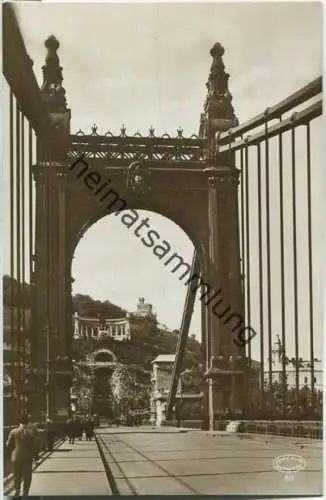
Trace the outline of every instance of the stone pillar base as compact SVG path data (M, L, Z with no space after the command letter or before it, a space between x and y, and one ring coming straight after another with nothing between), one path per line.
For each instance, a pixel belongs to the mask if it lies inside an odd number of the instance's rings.
M245 407L244 394L244 372L227 371L221 372L211 370L205 375L209 385L209 426L210 430L215 430L215 420L220 416L232 414L237 414L242 415Z

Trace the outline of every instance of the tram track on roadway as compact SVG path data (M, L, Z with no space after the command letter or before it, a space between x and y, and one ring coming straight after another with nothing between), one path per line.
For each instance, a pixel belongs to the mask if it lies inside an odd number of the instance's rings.
M176 482L180 483L184 488L188 489L190 493L198 495L198 491L192 488L185 482L177 476L172 473L160 465L154 460L150 458L138 449L128 443L123 439L119 435L119 438L116 437L116 443L120 442L131 450L144 458L146 462L150 463L150 464L159 469L167 475L167 477L173 478ZM112 488L109 478L112 478L113 482L115 485L116 490L118 490L112 472L106 459L103 460L99 442L100 441L111 456L114 463L119 469L123 475L123 479L127 482L133 494L139 495L129 479L128 479L116 460L113 454L110 450L108 445L102 437L100 438L96 436L97 441L99 449L104 465L111 488ZM114 493L112 489L113 494L120 495L120 492ZM109 476L107 471L107 467L109 470Z
M119 470L131 491L134 495L138 495L137 491L132 484L128 478L127 478L119 464L116 460L113 454L110 450L109 447L103 438L95 435L96 445L97 443L98 448L104 467L108 482L112 491L112 495L121 495L117 485L109 463L103 450L104 449L111 457L113 462Z

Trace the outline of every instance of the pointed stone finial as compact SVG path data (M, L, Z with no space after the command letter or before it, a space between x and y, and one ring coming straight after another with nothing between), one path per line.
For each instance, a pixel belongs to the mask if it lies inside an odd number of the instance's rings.
M238 125L238 121L235 116L233 107L231 103L232 97L228 89L228 80L230 75L225 72L225 67L222 58L225 51L223 46L217 42L210 51L210 53L213 59L208 80L206 84L207 90L207 95L204 107L204 113L201 119L201 135L208 137L214 137L217 132L222 132Z
M213 58L216 57L222 57L224 54L225 50L223 46L219 43L219 42L215 43L215 44L210 51L210 53Z
M48 49L48 53L46 59L47 60L48 60L54 57L59 63L58 57L56 53L60 45L59 41L58 41L54 35L50 35L44 43L45 47Z
M41 89L41 93L49 112L61 112L66 110L65 90L62 86L63 77L62 74L62 67L60 67L60 63L57 51L60 45L55 36L50 35L44 43L47 49L47 53L44 66L42 67L43 75L43 83Z
M97 130L98 128L96 124L93 124L91 127L91 135L94 136L98 135Z

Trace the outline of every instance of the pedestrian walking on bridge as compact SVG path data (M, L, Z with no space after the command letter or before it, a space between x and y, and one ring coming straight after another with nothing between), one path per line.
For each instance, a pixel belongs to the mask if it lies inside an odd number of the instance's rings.
M94 423L91 418L88 418L85 423L86 440L91 441L92 437L93 439L94 431Z
M55 428L53 421L49 418L46 419L45 430L46 434L47 450L49 451L53 451L53 447L55 439Z
M20 420L19 426L13 429L9 434L6 446L8 453L11 453L11 460L14 479L15 496L20 496L21 484L23 481L23 496L27 496L29 493L32 477L32 472L33 460L37 460L38 454L38 450L36 434L30 427L30 418L25 414Z
M83 423L81 418L79 417L77 417L75 421L75 438L77 438L80 440L82 440L84 427L83 428Z
M69 444L74 444L76 433L76 426L75 422L71 419L70 418L67 422L67 432L69 440Z

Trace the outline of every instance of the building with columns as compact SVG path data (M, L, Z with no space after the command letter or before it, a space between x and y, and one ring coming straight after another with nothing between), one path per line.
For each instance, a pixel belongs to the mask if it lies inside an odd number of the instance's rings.
M131 314L127 313L125 317L112 319L101 318L98 316L90 316L82 315L76 311L73 316L73 335L74 339L85 338L92 338L99 339L105 337L110 337L118 341L128 341L131 337L131 328L132 318L136 319L148 318L156 320L156 315L153 311L153 306L149 303L145 303L144 297L140 297L137 304L137 310Z
M91 338L100 339L104 337L110 337L118 341L127 341L131 339L130 328L130 318L128 313L124 318L112 319L106 319L102 320L98 317L81 316L78 312L75 312L73 318L73 333L74 339L85 338Z

